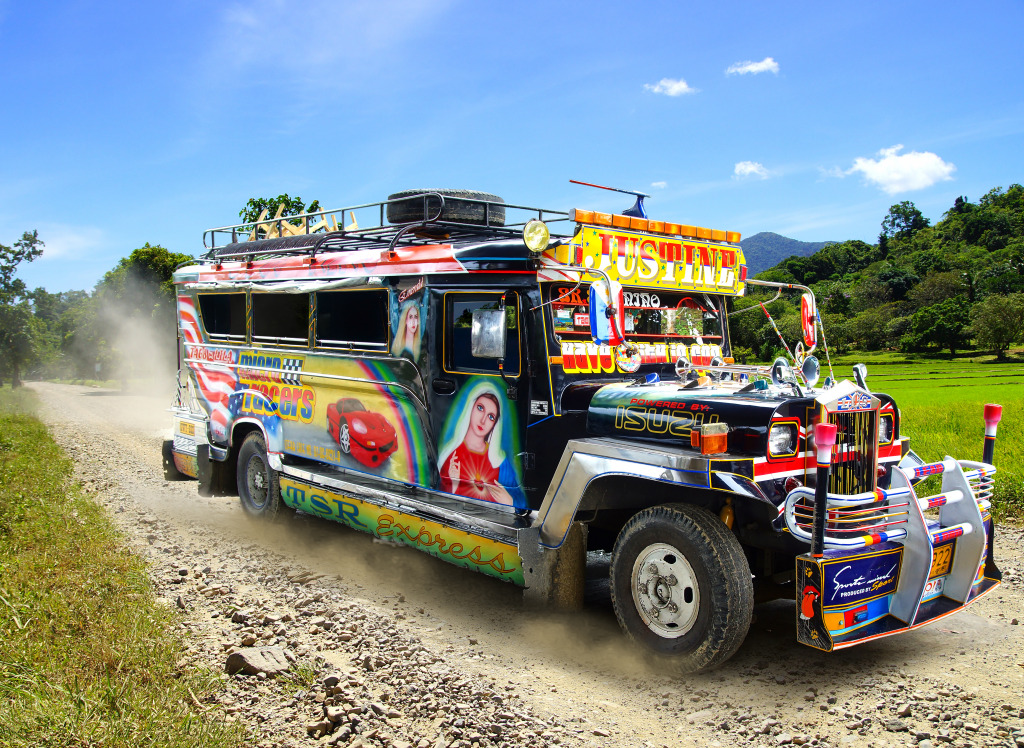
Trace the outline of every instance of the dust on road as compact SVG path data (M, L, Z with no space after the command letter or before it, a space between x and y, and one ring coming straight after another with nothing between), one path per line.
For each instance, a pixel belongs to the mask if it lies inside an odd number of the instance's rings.
M341 672L341 685L288 691L279 683L238 676L227 680L209 713L243 724L260 746L314 745L314 738L338 745L419 746L615 745L620 746L759 745L1020 745L1024 710L1024 586L1024 535L1018 528L1000 527L996 536L996 558L1005 575L1001 587L967 611L920 630L827 655L795 644L793 603L780 601L756 607L752 630L741 650L717 672L678 678L648 667L621 635L601 585L596 583L583 614L545 615L524 612L516 588L341 526L301 515L286 524L269 526L246 520L236 499L199 497L194 482L164 482L159 446L170 425L169 398L35 382L43 417L76 464L77 477L110 511L133 545L149 559L156 589L178 612L191 656L185 666L222 671L228 652L248 641L286 646L298 664L324 675Z

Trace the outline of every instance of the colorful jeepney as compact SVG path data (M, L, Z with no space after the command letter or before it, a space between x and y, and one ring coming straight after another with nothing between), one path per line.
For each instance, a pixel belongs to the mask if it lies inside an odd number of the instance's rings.
M735 233L648 219L641 199L623 215L579 210L568 213L509 205L488 194L441 190L401 193L383 202L208 231L204 255L176 272L180 367L174 438L164 446L167 474L197 477L202 493L237 493L247 514L270 519L298 510L408 544L439 558L523 586L530 599L570 607L581 604L588 550L611 553L610 588L617 617L630 637L685 671L717 666L737 650L750 627L755 586L797 599L797 639L819 649L832 650L921 626L967 605L998 584L989 507L994 470L990 447L981 463L951 458L927 465L911 451L893 398L869 390L860 368L855 382L821 379L814 348L822 331L810 289L802 290L803 341L771 367L737 365L730 356L728 315L752 281ZM930 497L917 494L927 476L941 476L941 488ZM985 413L994 440L997 412Z

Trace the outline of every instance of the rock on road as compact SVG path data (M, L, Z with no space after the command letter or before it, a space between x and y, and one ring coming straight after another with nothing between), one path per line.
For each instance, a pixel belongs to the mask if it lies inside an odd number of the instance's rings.
M132 547L148 561L157 595L176 611L187 654L179 666L221 672L221 689L198 707L210 718L240 723L258 746L351 746L407 748L514 746L772 746L792 744L830 746L1024 746L1024 604L1024 534L1017 528L1001 526L996 535L996 557L1005 583L971 609L914 632L826 655L796 644L793 602L778 601L756 607L752 631L736 656L717 672L680 678L649 667L620 633L606 596L596 594L580 615L535 614L523 610L518 589L341 526L300 515L284 524L270 526L247 520L235 498L200 498L192 481L166 483L162 477L160 445L170 426L169 397L33 382L41 402L41 415L76 465L76 479L109 511ZM239 664L250 654L255 664L231 676L224 671L230 655ZM259 672L263 656L286 676Z

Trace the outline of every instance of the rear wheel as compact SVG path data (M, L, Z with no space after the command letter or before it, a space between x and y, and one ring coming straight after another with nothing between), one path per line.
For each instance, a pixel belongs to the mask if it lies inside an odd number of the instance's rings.
M753 591L749 567L739 542L721 520L706 510L688 505L664 505L643 510L632 518L621 531L614 547L611 570L611 592L616 615L622 627L630 637L680 672L691 672L717 667L733 655L745 638L752 617Z
M246 436L239 450L236 476L239 496L243 509L248 515L272 520L290 513L290 509L285 505L281 496L278 474L270 465L263 436L260 432L253 431Z

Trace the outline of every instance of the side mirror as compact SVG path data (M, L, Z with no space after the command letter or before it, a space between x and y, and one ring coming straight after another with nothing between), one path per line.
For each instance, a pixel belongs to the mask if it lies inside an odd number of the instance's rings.
M623 288L618 282L602 280L591 285L589 295L589 317L591 334L595 344L606 344L614 347L624 342L625 317Z
M501 358L505 356L506 338L506 314L504 309L497 310L477 309L472 311L471 346L471 352L474 357L487 358Z
M807 354L813 352L816 346L816 317L817 317L815 300L813 295L809 293L804 293L801 298L801 315L803 339L806 348Z

